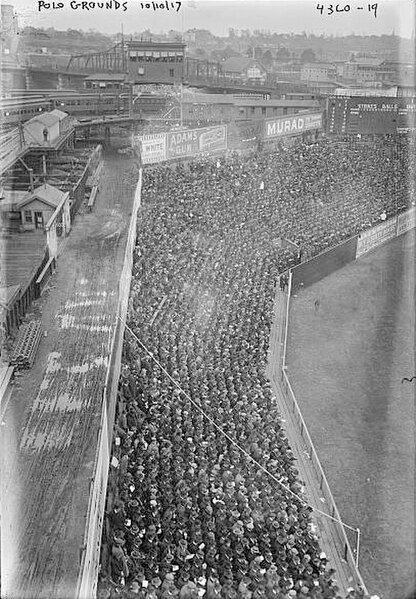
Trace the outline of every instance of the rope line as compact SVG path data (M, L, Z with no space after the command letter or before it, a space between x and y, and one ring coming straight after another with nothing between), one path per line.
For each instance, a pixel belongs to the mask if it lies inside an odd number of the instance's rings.
M284 484L253 457L242 447L225 431L198 405L180 385L167 371L152 353L147 348L122 318L117 315L122 324L131 334L149 356L159 367L169 379L188 400L224 437L261 470L275 482L292 495L305 506L310 508L317 513L328 518L336 523L349 529L357 533L357 529L353 527L317 508L316 508L300 497Z

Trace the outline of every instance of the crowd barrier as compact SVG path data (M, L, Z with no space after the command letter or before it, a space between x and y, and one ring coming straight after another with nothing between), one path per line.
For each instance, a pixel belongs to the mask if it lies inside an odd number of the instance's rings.
M290 305L290 295L297 293L301 287L309 286L389 240L415 228L416 208L412 208L362 233L347 240L309 260L295 267L290 273L286 309L281 325L283 332L283 357L282 362L279 366L280 372L280 385L287 407L293 415L299 433L307 448L308 459L309 465L313 468L316 478L319 482L319 489L325 502L319 509L327 514L333 521L333 535L339 555L348 563L354 584L361 587L367 594L366 586L358 569L360 545L360 531L343 524L330 488L289 379L286 368L286 354ZM353 549L349 538L351 534L355 536L351 539L356 547Z
M101 158L102 152L102 147L99 143L94 149L86 165L80 178L74 187L71 193L71 199L72 201L70 210L71 222L73 222L75 216L85 199L86 183L90 175L97 167Z
M284 367L281 372L281 388L285 398L286 404L292 413L298 427L298 431L304 442L307 448L308 458L308 463L313 469L316 477L319 482L319 489L322 497L326 500L319 509L325 511L333 521L332 532L338 553L343 560L348 564L352 579L353 585L351 586L360 587L366 592L366 587L358 568L360 544L360 533L359 529L353 530L345 529L343 525L338 523L342 521L327 480L305 422L302 415L285 369ZM347 537L352 534L353 538L354 549L352 549L350 541Z
M416 208L412 207L408 210L369 229L319 254L313 258L294 267L292 271L293 281L291 293L296 294L301 288L305 288L317 282L332 273L386 242L409 231L415 227Z
M117 307L114 315L115 319L109 354L109 359L103 391L101 416L93 478L91 482L90 494L84 543L80 556L81 564L76 599L90 599L96 596L100 559L101 540L103 526L112 441L112 435L117 399L117 392L121 366L121 358L124 334L124 323L126 319L133 263L133 251L136 240L136 220L141 201L142 170L140 167L138 184L136 188L124 255L123 267L119 282Z
M298 265L293 269L292 276L292 293L296 293L303 287L305 288L317 282L355 259L357 247L357 237L353 237L331 248L311 259Z
M319 492L324 501L319 507L320 512L325 512L331 523L332 536L339 556L348 566L349 577L352 583L356 588L361 587L367 594L367 589L358 567L360 547L360 528L355 529L343 523L317 453L287 374L286 361L291 290L293 282L293 273L289 272L289 286L286 296L286 304L282 320L280 324L283 337L283 347L282 360L279 366L279 384L287 409L293 416L293 421L297 428L297 432L302 439L306 447L308 466L312 468L319 488Z

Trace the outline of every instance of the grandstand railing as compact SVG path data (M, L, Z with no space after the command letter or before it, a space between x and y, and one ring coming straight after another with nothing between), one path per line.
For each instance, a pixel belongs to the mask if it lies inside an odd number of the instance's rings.
M354 529L343 523L338 510L328 482L309 432L287 373L286 361L290 308L290 301L292 290L293 270L289 274L289 284L286 296L286 305L281 325L283 334L283 345L282 360L280 366L280 385L287 407L292 413L300 434L307 448L309 462L312 467L319 482L319 488L325 502L319 509L326 507L325 514L334 521L333 531L339 553L348 564L354 579L354 583L360 586L367 593L365 584L359 571L360 533L360 528ZM325 271L321 278L328 275L333 271L351 261L356 259L395 237L399 236L415 227L416 208L412 207L407 211L399 213L390 219L344 241L332 248L308 260L311 264L318 259L349 243L354 243L354 256L342 263L337 263L330 272ZM347 535L349 533L354 532L355 538L355 548L353 549ZM318 278L312 282L317 282ZM389 233L390 229L394 231Z

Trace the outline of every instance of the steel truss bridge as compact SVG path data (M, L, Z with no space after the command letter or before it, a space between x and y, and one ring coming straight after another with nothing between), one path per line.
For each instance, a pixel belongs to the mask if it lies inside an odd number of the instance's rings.
M245 83L227 76L223 73L221 63L212 61L185 57L184 66L183 83L193 87L204 87L212 89L217 89L250 93L260 93L268 97L277 88L276 84ZM67 74L97 74L102 73L127 74L127 45L122 41L107 50L101 52L72 55L69 60L66 68ZM150 80L145 83L152 83Z

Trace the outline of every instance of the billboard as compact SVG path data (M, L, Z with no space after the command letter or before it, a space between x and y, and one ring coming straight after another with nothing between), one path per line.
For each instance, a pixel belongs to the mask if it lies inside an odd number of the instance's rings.
M278 138L286 136L291 136L303 133L309 130L322 129L322 117L321 113L310 113L306 114L300 114L275 118L265 120L264 139L266 140Z
M396 218L393 218L360 234L358 239L356 257L357 258L388 240L396 236Z
M167 159L172 159L190 156L201 153L227 149L227 125L221 125L221 126L193 129L178 131L171 131L167 133Z
M328 99L328 132L335 134L347 134L377 135L405 133L416 129L416 97L402 97L378 96L374 95L370 97L347 97L335 96Z
M415 224L416 218L416 208L414 207L399 215L397 219L397 236L398 236L414 228L416 223Z
M135 138L140 144L142 160L143 164L150 164L160 162L166 160L166 133L157 133L155 134L150 134L138 136Z

